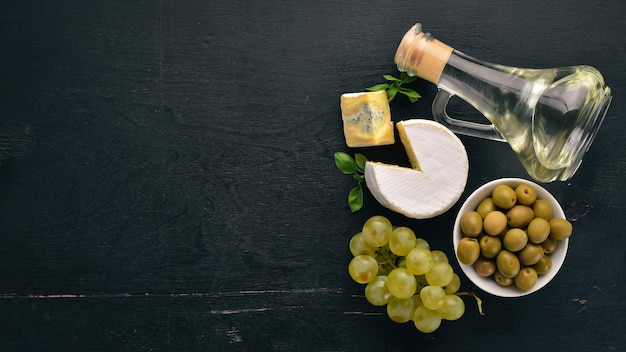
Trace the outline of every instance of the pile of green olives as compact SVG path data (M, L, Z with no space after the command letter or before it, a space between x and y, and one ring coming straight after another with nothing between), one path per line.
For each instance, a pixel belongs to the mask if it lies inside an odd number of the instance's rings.
M514 285L525 291L530 290L536 283L539 276L548 273L552 266L549 255L557 248L559 241L570 238L573 228L569 220L553 217L553 210L549 201L537 198L537 190L530 184L520 184L514 188L507 185L499 185L495 187L490 196L482 200L475 210L464 213L460 219L460 225L463 236L456 249L459 260L462 264L473 265L478 274L484 277L492 277L501 287Z

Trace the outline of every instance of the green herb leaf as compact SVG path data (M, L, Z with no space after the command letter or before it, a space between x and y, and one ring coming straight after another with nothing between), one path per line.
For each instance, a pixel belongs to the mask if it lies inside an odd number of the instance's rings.
M403 87L400 87L398 90L402 93L408 96L410 96L421 97L421 95L415 91L415 90Z
M361 209L363 205L363 192L362 187L359 183L359 185L353 188L349 193L348 198L348 202L351 212L355 212Z
M386 80L393 81L401 81L402 79L394 77L395 76L389 75L383 75L383 76Z
M400 87L398 91L403 94L407 96L412 103L416 102L421 96L420 94L413 90L408 88Z
M359 181L359 183L364 181L365 180L364 175L362 175L355 173L354 175L353 173L353 177L358 183Z
M390 101L392 101L398 92L399 86L398 82L396 81L387 89L388 99Z
M378 84L368 88L365 88L369 91L373 91L372 92L376 91L380 91L385 90L390 86L388 83L384 83L382 84Z
M365 167L366 161L367 163L367 159L363 154L357 153L355 153L356 171L362 173L364 173Z
M375 91L386 90L388 97L388 101L391 102L396 96L398 92L404 94L413 103L417 101L421 97L418 93L411 89L402 86L403 84L407 84L415 81L418 77L409 75L405 72L400 72L400 78L390 75L382 75L386 80L392 83L388 83L378 84L368 88L365 88L369 91Z
M415 76L409 76L406 72L402 72L400 78L400 79L402 82L403 83L410 83L414 81L419 77Z
M334 155L335 164L339 170L346 174L351 174L355 173L356 169L356 163L354 159L348 154L343 152L336 152Z
M334 155L334 160L337 167L345 174L351 175L357 182L357 186L351 189L348 195L348 204L351 212L355 212L361 209L363 201L363 189L362 184L365 183L365 179L364 175L367 159L363 154L357 153L354 154L354 158L348 154L343 152L336 152Z

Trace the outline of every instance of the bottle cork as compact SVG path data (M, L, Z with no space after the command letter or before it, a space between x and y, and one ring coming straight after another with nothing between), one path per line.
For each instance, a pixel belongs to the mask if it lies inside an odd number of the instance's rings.
M453 48L435 39L428 33L421 32L421 24L418 23L406 32L399 45L394 59L399 71L407 72L411 75L416 75L432 83L437 84L444 68L453 50Z

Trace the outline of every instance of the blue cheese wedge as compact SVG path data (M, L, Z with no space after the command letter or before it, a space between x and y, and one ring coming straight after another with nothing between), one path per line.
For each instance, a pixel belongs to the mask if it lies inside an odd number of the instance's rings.
M340 103L343 123L343 127L346 144L350 147L364 147L386 145L395 143L394 137L393 122L392 124L388 97L385 91L372 92L346 93L341 95Z
M469 162L464 146L457 136L444 126L434 121L419 119L397 122L396 126L412 166L411 168L370 161L366 162L365 171L366 185L376 200L382 205L407 217L419 219L432 218L445 212L457 202L465 189L469 170Z

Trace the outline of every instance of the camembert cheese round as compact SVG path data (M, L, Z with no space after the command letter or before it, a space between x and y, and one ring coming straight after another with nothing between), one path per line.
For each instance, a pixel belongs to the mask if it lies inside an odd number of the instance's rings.
M400 138L407 152L412 168L403 167L378 162L368 161L365 167L365 175L366 185L376 200L382 205L392 210L411 218L422 219L434 217L443 213L449 209L457 202L465 188L467 181L469 169L469 163L465 147L457 136L444 126L434 121L421 119L413 119L396 123Z

